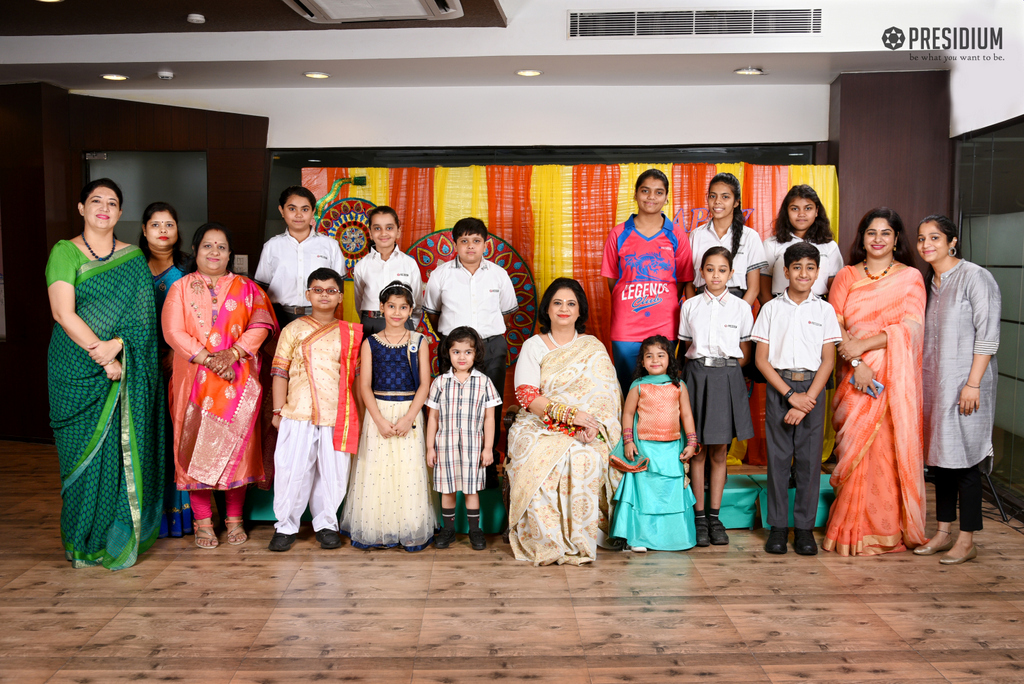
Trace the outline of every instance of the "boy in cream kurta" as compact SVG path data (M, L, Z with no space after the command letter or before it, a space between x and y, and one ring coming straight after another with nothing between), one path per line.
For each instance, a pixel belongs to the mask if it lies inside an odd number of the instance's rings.
M277 518L276 531L268 547L273 551L287 551L296 539L302 514L308 504L312 515L316 538L322 548L338 548L343 543L339 533L337 513L347 490L351 454L358 440L358 413L351 387L355 375L362 335L362 326L334 319L334 311L341 299L341 276L331 269L322 268L310 273L306 295L312 306L313 313L293 321L281 333L272 367L274 410L273 422L279 433L275 459L274 510Z

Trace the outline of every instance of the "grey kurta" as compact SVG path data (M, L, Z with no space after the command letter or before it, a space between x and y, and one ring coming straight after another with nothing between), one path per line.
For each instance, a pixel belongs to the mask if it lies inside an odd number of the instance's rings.
M1001 307L1001 295L993 276L985 269L968 261L962 260L942 276L940 288L930 281L927 302L923 367L924 440L927 464L947 468L967 468L983 461L993 454L992 437L995 410L997 373L996 354L999 342ZM975 354L992 355L980 384L980 408L969 416L960 415L958 407L960 394L967 381ZM981 468L988 473L991 467L990 461Z

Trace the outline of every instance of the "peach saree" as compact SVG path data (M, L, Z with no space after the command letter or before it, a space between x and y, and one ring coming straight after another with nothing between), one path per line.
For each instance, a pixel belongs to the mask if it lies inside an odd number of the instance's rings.
M866 278L860 269L845 266L835 278L828 300L836 310L840 325L853 337L863 339L885 332L888 346L864 353L862 359L876 372L874 377L886 387L877 399L859 391L849 382L854 370L849 363L841 363L833 405L838 464L830 479L837 496L830 512L823 548L844 555L871 555L901 551L925 543L925 498L923 474L922 388L923 327L926 299L923 278L917 269L897 264L890 274L877 281Z

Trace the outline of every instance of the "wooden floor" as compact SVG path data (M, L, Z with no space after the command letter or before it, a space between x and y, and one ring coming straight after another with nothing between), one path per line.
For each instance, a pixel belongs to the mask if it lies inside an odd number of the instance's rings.
M410 554L400 551L320 550L307 528L289 554L268 552L271 525L256 525L247 545L204 551L192 546L192 538L160 540L134 567L115 573L99 568L72 570L60 550L58 524L60 501L54 447L0 442L0 681L17 683L138 681L271 683L284 682L743 682L1024 682L1024 535L990 518L979 537L978 561L944 569L936 560L906 553L873 558L769 556L762 551L765 531L733 531L731 545L676 553L603 553L592 567L534 567L514 560L497 538L485 552L473 552L464 540L450 550Z

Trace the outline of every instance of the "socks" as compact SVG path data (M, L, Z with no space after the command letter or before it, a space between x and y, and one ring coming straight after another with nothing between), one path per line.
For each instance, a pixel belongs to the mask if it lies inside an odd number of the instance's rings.
M444 528L454 530L455 508L442 508L442 515Z
M694 512L695 518L695 523L702 520L706 520L706 514L705 510L696 510L695 508Z
M708 508L706 514L710 522L712 518L713 519L717 520L719 516L720 509Z
M469 529L471 531L480 529L479 525L480 521L480 508L476 509L467 509L467 514Z

